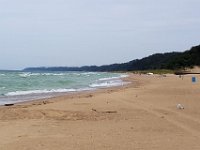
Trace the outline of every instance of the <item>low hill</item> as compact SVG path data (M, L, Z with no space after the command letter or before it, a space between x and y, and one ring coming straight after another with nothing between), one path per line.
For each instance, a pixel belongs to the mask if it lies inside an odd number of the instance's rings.
M24 71L128 71L145 70L164 69L168 69L172 70L188 68L195 66L200 66L200 45L198 46L192 47L191 49L183 52L178 52L160 53L151 55L147 57L141 59L137 59L126 63L119 64L115 64L99 66L93 66L73 67L41 67L29 68L25 68Z

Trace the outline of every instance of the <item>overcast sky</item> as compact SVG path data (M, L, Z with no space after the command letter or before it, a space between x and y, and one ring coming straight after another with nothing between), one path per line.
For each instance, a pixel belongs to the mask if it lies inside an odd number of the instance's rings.
M135 59L144 57L157 52L181 51L189 49L193 46L200 44L200 0L0 0L0 69L23 69L24 67L35 66L71 66L94 65L101 65L105 64L126 62Z

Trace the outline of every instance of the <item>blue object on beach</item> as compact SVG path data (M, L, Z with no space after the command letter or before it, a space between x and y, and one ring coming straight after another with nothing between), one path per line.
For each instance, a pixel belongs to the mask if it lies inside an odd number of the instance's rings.
M196 77L192 77L192 82L195 83L196 83Z

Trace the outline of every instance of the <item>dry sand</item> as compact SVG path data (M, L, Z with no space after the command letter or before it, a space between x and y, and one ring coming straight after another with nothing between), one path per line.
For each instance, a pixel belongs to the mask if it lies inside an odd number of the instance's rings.
M35 101L27 103L23 103L8 107L2 106L0 109L0 150L200 150L200 81L196 83L191 82L191 75L187 75L183 79L173 75L168 75L165 77L157 75L150 76L142 75L131 75L128 80L134 82L126 87L100 90L95 92L88 92L63 96L47 100ZM183 104L185 109L177 109L176 104ZM195 76L200 80L200 76Z

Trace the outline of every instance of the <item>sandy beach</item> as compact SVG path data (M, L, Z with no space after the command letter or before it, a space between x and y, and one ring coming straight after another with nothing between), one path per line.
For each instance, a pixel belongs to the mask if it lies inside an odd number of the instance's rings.
M165 76L157 75L139 75L131 74L126 80L132 83L123 87L104 89L96 91L71 94L54 98L17 104L9 107L3 106L0 107L0 150L200 150L200 75L193 75L198 78L196 83L192 83L192 75L187 75L182 78L170 74ZM184 109L178 109L177 104L184 106Z

